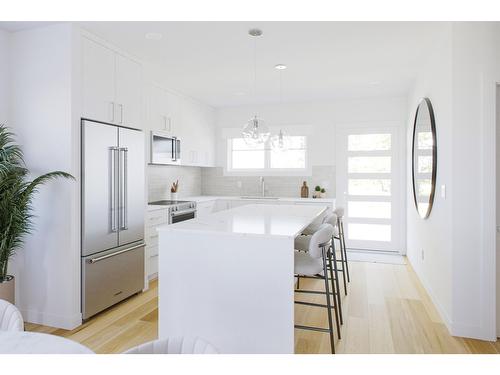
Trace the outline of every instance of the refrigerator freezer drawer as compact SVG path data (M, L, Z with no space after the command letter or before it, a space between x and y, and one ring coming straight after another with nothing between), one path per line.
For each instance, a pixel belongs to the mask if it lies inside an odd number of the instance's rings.
M144 286L144 244L136 245L114 252L105 252L82 258L83 281L82 286L82 303L83 319L87 319L99 312L142 290Z

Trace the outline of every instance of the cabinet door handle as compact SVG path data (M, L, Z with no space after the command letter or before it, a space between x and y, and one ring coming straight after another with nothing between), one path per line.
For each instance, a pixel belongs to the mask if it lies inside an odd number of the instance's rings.
M123 124L123 106L122 104L118 104L120 108L120 119L119 123L122 124Z
M110 113L109 112L109 116L110 122L114 122L114 118L115 118L114 114L115 110L115 106L114 102L109 102L109 107L108 109Z

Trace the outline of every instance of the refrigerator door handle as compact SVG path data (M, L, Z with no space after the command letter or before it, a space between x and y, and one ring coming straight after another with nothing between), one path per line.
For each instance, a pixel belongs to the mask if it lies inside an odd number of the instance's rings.
M109 167L110 173L110 222L111 232L117 232L118 228L117 229L116 210L116 187L117 189L116 180L116 154L119 148L115 147L110 147L110 169Z
M129 248L118 251L114 253L109 254L95 258L88 259L87 262L88 263L92 264L115 256L128 252L141 247L143 247L146 245L143 243L136 245Z
M127 208L128 192L127 193L128 185L128 148L120 148L119 150L121 158L120 162L121 166L120 190L120 206L121 210L120 221L120 230L128 230L128 212Z

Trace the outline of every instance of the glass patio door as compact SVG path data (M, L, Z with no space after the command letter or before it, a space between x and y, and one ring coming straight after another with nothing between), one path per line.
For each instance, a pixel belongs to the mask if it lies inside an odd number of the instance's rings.
M402 172L404 168L401 130L403 126L364 126L356 128L350 126L337 128L337 205L345 208L344 224L346 236L346 248L368 250L401 252L404 226L403 210L404 206L404 197L402 193L403 177Z

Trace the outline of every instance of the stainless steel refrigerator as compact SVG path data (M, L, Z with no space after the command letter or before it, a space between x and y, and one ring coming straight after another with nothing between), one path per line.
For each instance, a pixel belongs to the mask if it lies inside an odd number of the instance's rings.
M145 200L144 188L145 184L144 173L144 137L142 131L82 119L82 241L81 245L82 269L82 317L85 319L142 290L144 286L144 222Z

